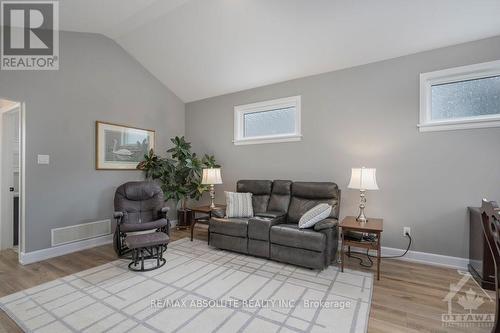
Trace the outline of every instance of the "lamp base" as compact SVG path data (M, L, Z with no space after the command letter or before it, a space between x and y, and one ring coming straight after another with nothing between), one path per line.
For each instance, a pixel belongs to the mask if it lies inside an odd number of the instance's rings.
M211 184L210 187L210 195L211 201L210 208L213 209L216 207L214 203L215 195L215 189L213 184Z
M356 218L356 222L357 221L361 223L367 223L368 221L368 219L364 216L359 216Z
M364 190L360 190L360 202L359 207L360 211L358 216L356 219L357 221L361 223L365 223L369 221L368 220L364 213L364 211L366 200L365 192Z

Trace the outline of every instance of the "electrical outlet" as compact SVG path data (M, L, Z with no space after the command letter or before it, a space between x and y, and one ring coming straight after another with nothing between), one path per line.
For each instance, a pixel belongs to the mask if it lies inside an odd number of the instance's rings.
M403 236L406 237L406 235L410 235L411 237L411 228L409 227L404 227L403 230Z

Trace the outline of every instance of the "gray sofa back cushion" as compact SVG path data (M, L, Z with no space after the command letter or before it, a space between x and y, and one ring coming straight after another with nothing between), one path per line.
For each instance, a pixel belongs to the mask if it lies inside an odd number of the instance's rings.
M340 191L335 183L327 182L294 182L292 185L291 198L288 210L287 223L298 223L302 215L309 210L320 203L328 203L334 207L329 217L338 218L339 207L338 203L340 199Z
M287 212L290 203L291 193L291 189L292 181L288 180L274 180L272 187L272 190L268 207L267 211Z
M157 220L158 218L158 213L164 205L164 195L159 185L153 182L145 181L140 181L136 182L128 182L118 187L115 193L114 201L115 211L125 212L122 221L124 223L145 223Z
M237 192L249 192L253 194L252 198L252 202L254 214L259 213L266 212L268 205L272 187L272 181L268 180L239 180L237 183Z

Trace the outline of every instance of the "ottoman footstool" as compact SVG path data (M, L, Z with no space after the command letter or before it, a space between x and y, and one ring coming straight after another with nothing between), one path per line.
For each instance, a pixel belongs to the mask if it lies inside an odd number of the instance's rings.
M169 237L166 233L160 232L154 232L152 233L133 235L128 235L125 239L125 243L132 252L132 261L128 266L129 269L133 271L150 271L161 267L167 262L163 257L163 252L167 249L167 245L169 242ZM152 259L156 260L156 265L148 268L144 268L144 260L150 260ZM136 267L140 264L140 268Z

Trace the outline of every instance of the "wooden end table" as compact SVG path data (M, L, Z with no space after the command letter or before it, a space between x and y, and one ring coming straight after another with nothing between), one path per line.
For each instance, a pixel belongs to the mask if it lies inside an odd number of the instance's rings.
M192 213L193 211L193 216L191 220L190 230L191 236L191 241L193 241L193 237L194 229L196 223L207 224L208 224L210 219L212 216L212 211L214 210L225 209L226 207L225 205L217 204L216 203L216 207L212 209L209 205L200 206L193 208L191 208ZM196 217L196 213L197 213L205 214L199 217Z
M369 218L367 223L359 223L354 216L346 216L339 225L341 228L342 241L341 248L341 271L344 272L344 264L345 258L344 247L347 246L350 254L350 246L377 251L377 280L380 280L381 245L381 234L383 231L383 219L375 218ZM353 231L365 233L374 234L376 237L374 241L358 241L350 239L345 239L344 234L348 231Z

